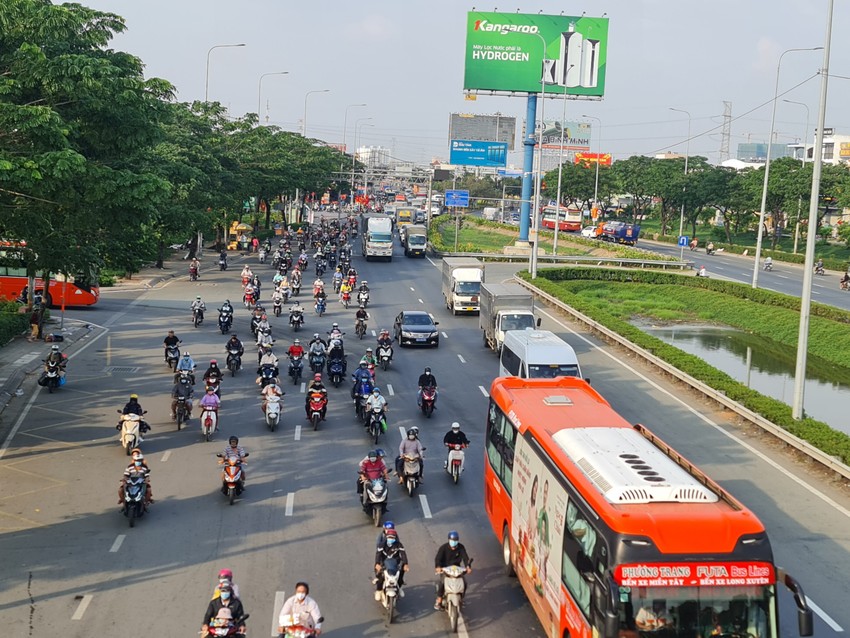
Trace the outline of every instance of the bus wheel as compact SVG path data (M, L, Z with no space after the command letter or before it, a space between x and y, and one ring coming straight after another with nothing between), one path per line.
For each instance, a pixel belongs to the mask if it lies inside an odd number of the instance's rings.
M515 572L512 560L510 540L510 532L506 524L503 529L503 540L502 544L503 548L504 574L510 577L515 576Z

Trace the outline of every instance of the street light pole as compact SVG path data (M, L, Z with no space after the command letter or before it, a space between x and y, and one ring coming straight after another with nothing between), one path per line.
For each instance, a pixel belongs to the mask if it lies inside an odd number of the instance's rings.
M212 47L208 50L206 62L205 85L205 94L204 101L208 103L209 87L209 78L210 56L213 50L218 48L222 48L243 47L247 45L243 43L238 44L230 44L216 45Z
M769 178L769 171L771 160L772 146L775 124L776 109L778 94L781 65L783 57L788 53L795 52L820 50L824 47L817 47L813 48L793 48L785 50L780 56L777 65L774 96L772 102L772 113L770 131L768 143L762 194L761 199L755 256L755 261L753 270L752 287L757 289L760 269L760 259L762 247L765 220Z
M564 139L566 116L567 100L567 92L565 87L563 99L563 110L561 124L561 129L559 157L557 191L556 198L556 208L553 247L553 256L557 256L557 249L559 233L560 219L560 208L563 166L563 161ZM575 66L574 64L569 66L566 73Z
M534 239L531 243L530 268L531 279L535 279L537 275L537 258L539 239L539 215L541 184L543 137L545 123L545 89L546 83L543 74L543 69L541 68L540 130L538 136L538 158L533 203L531 214L532 216L531 223ZM543 54L542 58L545 63L546 55L546 41L540 33L534 33L540 39L543 45Z
M813 173L809 209L809 221L806 248L803 284L801 297L800 318L792 411L792 417L798 420L804 417L804 401L809 325L810 320L814 257L816 242L818 213L823 155L822 151L827 101L831 38L834 7L834 0L829 0L828 5L826 31L823 49L823 63L820 71L821 79L820 97L816 133L813 156Z
M599 130L597 140L597 151L594 194L594 206L598 207L598 197L599 175L599 169L601 150L602 128L602 122L600 118L583 114L583 118L595 120L599 123Z
M304 105L304 111L302 123L302 136L306 138L307 126L307 102L309 95L316 93L326 93L331 91L328 88L323 90L315 90L309 91L305 94Z
M803 106L806 110L806 123L804 131L804 135L802 138L803 144L802 163L804 167L806 163L807 147L807 140L810 118L810 113L808 105L804 103L786 99L782 102ZM797 254L799 236L802 196L800 196L798 203L798 208L797 219L795 225L794 241L793 254Z
M355 169L357 148L358 128L361 122L365 122L374 119L371 117L365 117L363 118L358 118L355 122L354 149L352 153L351 178L350 187L350 203L352 206L352 212L354 209L355 202L353 194L354 189Z
M258 125L261 119L260 113L261 107L261 94L262 84L263 78L273 75L284 75L288 74L288 71L281 72L275 72L265 73L260 76L258 84L258 108L257 112L258 118Z
M345 110L344 116L343 139L343 156L347 150L346 141L347 143L347 122L348 112L350 108L361 107L368 106L365 104L353 104L347 106ZM339 171L342 172L342 163Z
M687 179L689 154L689 146L691 135L691 114L686 110L669 107L671 108L668 110L684 113L688 116L688 127L686 145L686 152L684 170L685 177ZM679 237L683 236L684 228L684 220L685 206L684 195L686 188L686 181L683 185L683 198L680 213L680 220ZM680 246L680 261L684 260L683 257L684 246Z

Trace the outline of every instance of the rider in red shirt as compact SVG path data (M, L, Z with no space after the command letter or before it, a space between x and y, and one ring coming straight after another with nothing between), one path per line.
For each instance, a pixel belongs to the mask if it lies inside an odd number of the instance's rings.
M304 348L300 344L300 340L296 338L293 344L287 351L287 353L290 357L297 358L301 357L305 354Z

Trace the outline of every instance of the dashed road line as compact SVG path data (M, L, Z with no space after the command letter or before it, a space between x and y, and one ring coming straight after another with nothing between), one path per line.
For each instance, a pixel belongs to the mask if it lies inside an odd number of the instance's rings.
M292 516L293 512L294 500L295 495L293 491L287 494L285 509L285 516Z
M478 387L481 392L484 396L485 398L489 398L489 396L490 396L488 392L484 387L484 386L479 385Z
M126 534L119 534L109 550L110 553L114 553L118 552L122 544L126 537Z
M298 442L301 438L302 426L300 425L296 425L295 427L294 440Z
M371 331L371 336L376 337L377 335L376 331L373 328Z
M161 457L161 462L167 462L171 454L171 450L168 450L163 453L162 459Z
M444 331L442 331L441 334L443 338L448 338L448 336L446 332Z
M828 625L836 632L840 633L844 631L842 627L807 596L806 597L809 607Z
M81 620L93 597L92 595L83 595L77 608L73 615L72 614L71 620Z
M300 386L300 393L304 393L306 388L306 382L302 382Z
M394 390L391 384L386 384L387 389L390 396L394 396Z
M410 287L411 292L412 291L415 291L414 287Z
M457 356L461 363L467 363L461 354L457 354Z
M420 304L424 304L424 301L420 298L419 297L418 301Z
M423 494L419 495L420 502L423 512L424 517L427 519L432 519L432 513L428 503L427 496Z

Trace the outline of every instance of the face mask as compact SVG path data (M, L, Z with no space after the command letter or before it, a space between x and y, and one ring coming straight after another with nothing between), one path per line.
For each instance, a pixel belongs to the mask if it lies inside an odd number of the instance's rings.
M415 439L415 435L411 435L413 434L409 435L408 434L408 438L409 440L413 440Z
M387 539L387 545L390 546L394 545L396 541L396 539L391 537Z
M142 465L142 462L140 461L134 461L134 465L138 467Z
M451 548L455 548L458 546L459 542L458 540L451 540L450 539L449 544Z
M371 463L375 463L377 461L377 457L370 457L369 460Z
M300 601L302 601L304 600L306 596L306 592L297 592L296 594L296 598Z
M221 592L221 598L222 600L226 600L230 599L231 595L230 592Z

